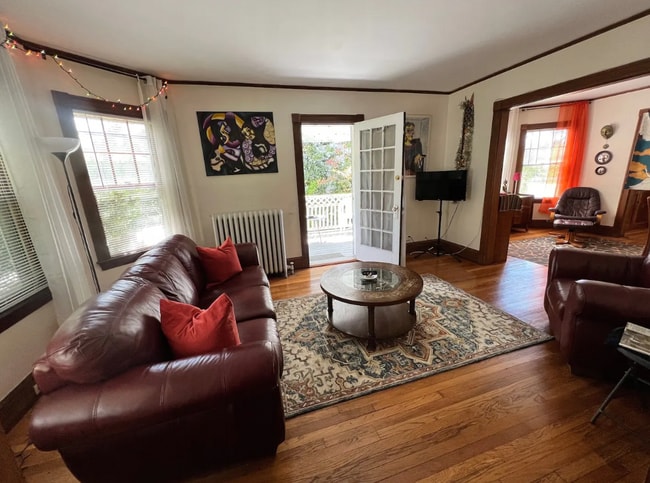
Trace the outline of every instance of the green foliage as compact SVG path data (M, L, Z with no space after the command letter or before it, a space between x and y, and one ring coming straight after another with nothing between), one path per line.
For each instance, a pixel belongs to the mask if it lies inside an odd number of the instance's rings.
M303 155L306 195L350 193L352 191L351 180L352 175L351 142L335 143L303 143Z
M126 187L122 189L98 190L95 194L105 232L107 244L110 250L115 247L124 247L130 245L133 234L147 227L155 227L162 223L160 202L156 188L146 187Z

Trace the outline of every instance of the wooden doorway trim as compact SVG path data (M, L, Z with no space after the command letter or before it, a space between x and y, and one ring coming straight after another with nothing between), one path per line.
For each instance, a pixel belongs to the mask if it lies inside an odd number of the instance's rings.
M298 200L299 219L301 242L301 256L298 258L292 258L295 268L307 268L310 266L306 216L306 196L304 182L304 164L302 146L302 124L352 124L364 120L364 114L346 115L318 114L300 114L294 113L292 116L292 123L294 146L294 152L296 176L296 185Z
M556 96L643 76L650 75L650 57L641 60L536 90L506 99L495 101L493 107L493 117L486 178L481 239L479 251L479 263L484 264L495 263L496 228L498 213L498 206L509 111L513 107Z

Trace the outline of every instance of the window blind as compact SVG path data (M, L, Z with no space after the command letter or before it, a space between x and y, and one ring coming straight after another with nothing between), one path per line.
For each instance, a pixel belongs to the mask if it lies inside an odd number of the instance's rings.
M97 205L110 257L115 257L137 252L152 246L165 235L159 189L157 185L146 127L144 121L128 117L112 116L74 110L73 114L88 174Z
M0 314L25 301L47 287L47 282L39 260L33 245L11 182L2 153L0 151Z

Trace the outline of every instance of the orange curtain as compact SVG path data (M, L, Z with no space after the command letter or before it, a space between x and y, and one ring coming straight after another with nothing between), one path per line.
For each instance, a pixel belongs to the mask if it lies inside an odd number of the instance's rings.
M584 156L588 123L589 101L561 104L558 119L558 127L566 127L568 131L564 153L558 173L555 196L553 197L543 198L539 209L539 213L548 213L548 209L556 205L560 195L567 189L579 185Z

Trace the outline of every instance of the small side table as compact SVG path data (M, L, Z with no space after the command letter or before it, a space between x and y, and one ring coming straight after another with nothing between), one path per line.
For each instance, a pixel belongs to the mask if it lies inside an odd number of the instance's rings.
M618 347L618 351L626 357L630 362L630 366L608 395L592 418L590 423L594 424L598 418L605 410L605 409L618 390L627 379L631 377L644 384L650 386L650 382L640 377L637 373L639 368L642 368L650 370L650 357L639 352L627 349L622 347Z

